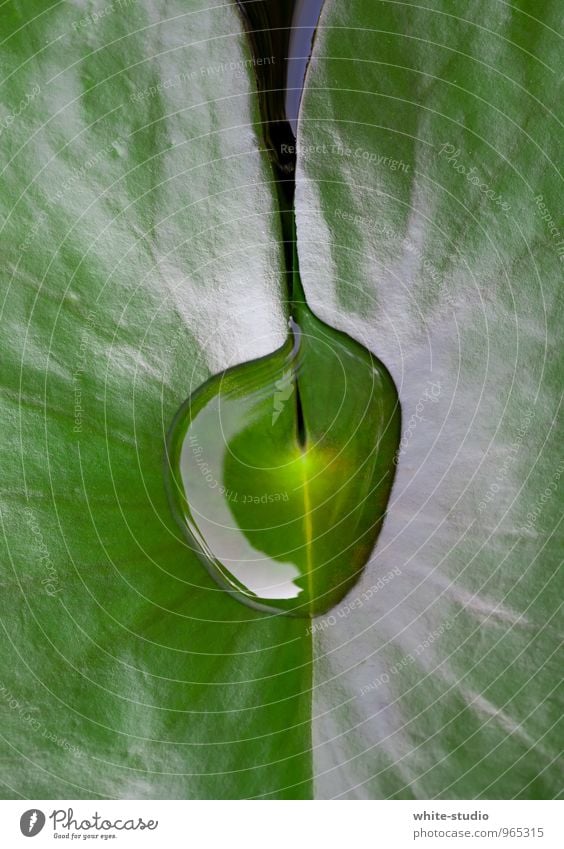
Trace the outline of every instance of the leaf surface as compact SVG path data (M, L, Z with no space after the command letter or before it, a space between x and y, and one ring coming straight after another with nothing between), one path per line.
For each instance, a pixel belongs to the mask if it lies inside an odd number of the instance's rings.
M403 429L397 475L382 535L361 583L335 612L317 622L314 727L317 794L323 798L553 798L561 789L560 749L562 710L560 639L561 463L558 457L562 362L557 347L562 322L559 142L561 131L559 3L489 3L326 1L309 69L300 120L297 219L303 285L312 308L324 321L361 339L389 367L401 397Z
M164 437L176 410L192 388L220 369L273 350L285 337L280 250L270 171L260 149L250 55L235 8L196 2L109 4L103 2L44 5L7 3L2 12L2 209L4 478L2 487L4 648L0 678L4 794L11 798L170 798L307 797L311 795L311 640L295 622L246 610L217 588L183 539L170 514L163 483Z

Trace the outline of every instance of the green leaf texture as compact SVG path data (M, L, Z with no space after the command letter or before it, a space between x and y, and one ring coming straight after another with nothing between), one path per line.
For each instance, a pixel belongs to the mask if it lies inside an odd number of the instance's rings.
M176 410L191 388L219 369L272 350L286 338L280 258L270 170L260 151L252 67L237 13L231 5L185 2L116 4L110 13L106 2L53 4L36 3L6 5L2 12L2 149L3 403L3 648L0 698L4 795L17 798L170 798L307 797L311 795L311 640L295 622L249 611L218 590L182 538L170 514L163 485L164 437Z
M234 6L203 1L31 3L2 7L0 85L3 414L1 740L5 798L552 798L560 792L560 719L558 494L564 466L557 460L561 365L554 342L561 324L559 232L558 6L557 2L325 2L298 125L299 165L296 206L300 265L307 299L318 317L366 345L391 370L402 404L403 440L388 517L364 576L338 608L311 623L246 609L214 585L172 519L163 484L163 443L173 415L191 390L218 371L277 350L286 338L286 306L275 192L262 140L250 53Z

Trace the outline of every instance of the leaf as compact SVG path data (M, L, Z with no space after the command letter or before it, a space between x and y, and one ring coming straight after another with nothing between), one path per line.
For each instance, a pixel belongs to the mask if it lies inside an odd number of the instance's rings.
M321 319L363 341L391 370L402 404L403 431L396 482L376 552L359 585L336 611L314 623L316 794L322 798L551 798L559 794L562 766L558 759L562 714L558 622L562 593L558 581L560 496L564 468L558 457L561 359L555 350L562 319L558 287L563 255L559 208L561 177L557 169L560 132L559 3L549 2L457 4L326 0L306 83L298 137L297 227L302 277L309 304Z
M270 170L260 151L250 55L235 8L191 2L98 3L5 5L2 14L2 270L6 295L3 314L3 588L2 622L6 639L0 679L4 795L9 798L170 798L309 797L311 793L311 640L301 623L244 609L216 587L179 534L166 501L163 479L164 435L189 386L228 366L270 352L285 339L281 263Z
M451 4L326 0L300 118L300 175L297 204L300 261L307 297L319 318L361 340L387 365L399 386L404 422L402 451L388 519L365 577L337 609L311 623L250 611L216 588L179 534L166 502L162 479L164 435L181 400L213 373L280 348L286 335L278 228L271 171L262 156L249 52L234 9L191 2L121 4L108 14L106 1L46 6L35 1L2 7L2 203L4 480L2 500L5 649L0 680L5 797L303 798L324 797L553 797L558 791L559 666L556 661L558 460L554 461L559 363L550 343L559 327L556 276L558 270L556 134L556 2L476 3L455 12ZM438 152L445 143L460 148L459 162L511 206L507 220L496 201ZM312 683L310 630L314 632L315 676Z

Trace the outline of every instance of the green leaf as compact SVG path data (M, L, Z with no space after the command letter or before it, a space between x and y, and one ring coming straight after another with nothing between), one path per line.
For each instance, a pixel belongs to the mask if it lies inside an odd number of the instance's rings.
M190 2L110 4L103 0L87 4L8 3L2 10L2 270L5 292L3 323L3 625L5 638L0 685L4 795L11 798L166 798L311 797L311 638L299 622L249 611L218 590L183 539L170 514L163 483L164 435L192 380L199 383L220 369L271 351L286 338L280 255L270 170L261 153L250 55L235 8Z
M559 792L559 667L556 657L558 487L562 468L555 460L559 362L551 342L559 328L557 291L559 175L556 166L557 2L449 4L326 0L299 123L300 165L297 207L300 264L308 301L321 320L361 341L387 365L400 391L404 439L387 521L362 580L337 609L311 623L248 610L216 587L182 536L169 510L163 484L164 436L181 401L213 373L276 351L286 339L282 259L272 174L264 156L249 50L234 8L194 2L105 2L3 5L1 74L3 342L3 658L0 682L4 797L309 798L326 797L553 797ZM445 144L461 150L456 163L439 150ZM467 178L476 167L481 186Z
M403 433L396 482L375 555L360 584L337 611L315 623L316 794L321 797L370 798L553 798L560 791L561 769L558 757L563 712L557 623L563 590L556 571L560 561L559 500L564 467L558 459L557 415L560 402L562 365L556 346L562 319L558 288L562 270L561 177L557 167L561 121L559 3L543 2L453 4L437 0L424 3L326 0L306 82L298 143L297 225L302 277L309 304L321 319L363 341L389 368L401 395Z

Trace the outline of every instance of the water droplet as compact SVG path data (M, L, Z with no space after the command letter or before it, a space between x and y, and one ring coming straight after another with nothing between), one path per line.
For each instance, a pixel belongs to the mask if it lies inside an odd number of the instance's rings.
M383 365L356 341L322 323L302 304L285 345L272 355L232 368L210 379L187 400L178 413L169 437L169 493L176 517L205 560L208 569L220 585L251 606L301 616L316 616L335 605L356 581L371 552L380 529L393 480L394 460L399 438L399 406L394 383Z

